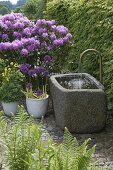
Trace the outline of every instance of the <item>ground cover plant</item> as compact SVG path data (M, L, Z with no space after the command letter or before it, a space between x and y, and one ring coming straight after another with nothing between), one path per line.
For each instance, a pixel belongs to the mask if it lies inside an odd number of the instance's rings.
M5 118L2 112L0 114L0 125L1 123L0 130L0 140L2 143L3 147L3 151L1 155L3 163L7 166L12 170L67 170L87 170L92 169L96 170L96 168L92 163L91 159L93 152L94 154L95 146L89 149L87 149L89 139L85 141L82 145L79 145L76 139L72 137L72 136L67 129L65 129L63 142L59 145L56 145L52 140L50 136L48 136L46 141L43 140L42 135L43 133L42 122L39 124L35 124L32 119L27 116L23 107L19 107L19 114L15 117L11 117L11 119L10 120Z
M65 131L63 144L59 145L59 146L54 144L51 138L48 135L47 141L43 141L43 137L41 137L43 133L42 124L36 125L31 118L29 118L23 107L22 108L21 106L18 114L20 114L15 117L11 117L11 119L5 117L3 112L0 112L1 113L0 120L0 142L4 149L2 151L2 156L0 156L2 159L2 163L3 163L10 168L8 169L15 170L23 170L23 168L26 170L65 170L65 169L69 170L73 169L78 170L85 170L89 169L96 170L100 170L100 168L95 167L92 163L91 159L91 155L94 151L94 147L89 150L87 148L89 139L85 141L82 146L79 145L76 139L71 136L67 129Z

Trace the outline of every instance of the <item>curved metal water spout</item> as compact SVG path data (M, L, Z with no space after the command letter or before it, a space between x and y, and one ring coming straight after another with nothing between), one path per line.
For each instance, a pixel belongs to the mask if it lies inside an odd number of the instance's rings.
M86 53L88 53L88 52L94 52L98 54L99 57L99 60L100 60L99 72L100 71L100 82L103 83L103 80L102 80L102 57L99 51L97 51L96 49L88 49L86 50L80 54L79 66L81 66L83 57ZM79 68L80 68L80 67ZM80 70L79 70L80 71Z

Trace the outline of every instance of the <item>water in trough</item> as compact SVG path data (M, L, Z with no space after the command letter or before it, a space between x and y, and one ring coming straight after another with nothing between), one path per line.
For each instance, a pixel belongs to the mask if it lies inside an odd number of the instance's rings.
M59 77L56 78L60 85L65 88L68 89L98 89L98 88L94 81L93 81L89 79L85 76L82 74L78 74L80 75L73 75L69 76L71 75L67 76Z

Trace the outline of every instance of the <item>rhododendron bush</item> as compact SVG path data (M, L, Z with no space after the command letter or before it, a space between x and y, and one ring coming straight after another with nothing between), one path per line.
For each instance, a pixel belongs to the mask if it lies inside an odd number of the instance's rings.
M35 94L42 94L40 90L44 90L43 91L44 94L46 92L47 78L50 72L51 66L52 61L54 57L52 55L55 50L60 48L70 43L72 36L69 32L67 28L62 25L56 25L56 21L54 20L47 20L43 19L41 20L37 20L37 22L30 21L27 17L24 17L22 13L10 13L12 14L5 15L0 17L0 57L4 59L8 59L10 61L8 62L18 63L21 71L26 77L26 83L28 83L26 87L28 92L29 90L31 95L31 88L28 88L29 82L31 86L32 84L33 90L39 90L37 91L39 92ZM37 88L38 85L38 89Z
M3 58L8 58L12 60L14 59L20 62L26 62L36 64L40 56L41 58L45 55L51 54L51 50L52 52L53 50L69 43L72 37L67 28L62 25L61 26L57 26L55 20L44 20L46 19L39 20L35 23L31 21L26 17L24 17L22 13L10 13L12 14L5 15L1 17L0 18L0 57Z

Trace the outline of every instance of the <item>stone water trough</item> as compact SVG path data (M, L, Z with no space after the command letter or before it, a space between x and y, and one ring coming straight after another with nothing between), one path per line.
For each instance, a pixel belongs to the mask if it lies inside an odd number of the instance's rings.
M68 128L70 132L81 133L89 133L98 132L102 130L105 126L106 120L107 107L106 96L103 85L93 77L90 75L86 73L72 73L68 74L64 74L52 75L50 78L50 90L52 98L56 122L59 127L63 130L66 126Z

